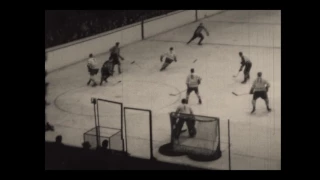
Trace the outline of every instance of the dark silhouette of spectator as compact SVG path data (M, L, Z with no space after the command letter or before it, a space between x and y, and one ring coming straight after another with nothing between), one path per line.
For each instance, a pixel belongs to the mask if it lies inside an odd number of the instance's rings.
M86 141L82 143L82 146L84 150L90 150L91 146L89 142Z
M108 140L104 140L102 143L102 144L101 148L99 145L97 148L97 152L101 155L105 156L110 154L111 152L108 148L109 145L109 141Z

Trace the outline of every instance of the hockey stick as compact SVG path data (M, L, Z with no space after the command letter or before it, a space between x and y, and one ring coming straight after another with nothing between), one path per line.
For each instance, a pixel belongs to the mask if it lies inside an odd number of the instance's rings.
M132 63L131 61L131 64L135 64L136 65L140 68L142 68L137 64L136 64L134 60Z
M185 90L181 91L179 93L175 94L168 94L171 96L175 96L181 94L181 93L187 91Z
M240 72L239 70L238 73L235 75L233 75L234 78L238 76Z
M236 96L249 95L251 93L246 93L238 94L234 92L231 93L234 94Z
M122 82L123 81L119 81L115 83L112 85L114 86Z

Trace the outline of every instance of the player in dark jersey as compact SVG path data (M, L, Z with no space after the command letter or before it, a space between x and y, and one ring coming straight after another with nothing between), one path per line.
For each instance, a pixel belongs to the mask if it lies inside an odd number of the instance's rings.
M120 54L119 42L117 42L115 46L110 49L110 55L109 59L112 59L113 61L113 72L114 70L114 66L117 65L118 65L118 73L121 74L121 64L119 58L122 60L124 60L124 59Z
M195 39L199 37L200 38L200 42L199 40L198 45L202 45L201 41L202 42L204 38L204 37L202 33L201 33L203 29L206 33L208 37L209 35L209 34L208 30L204 27L202 23L200 23L200 24L195 31L193 36L189 41L187 44L188 44L194 40Z
M239 54L241 58L241 66L239 72L241 72L244 66L244 81L242 81L243 84L247 82L248 79L249 81L250 77L250 72L252 65L251 61L245 56L244 56L242 52L239 52Z
M112 76L113 72L113 61L109 59L109 60L106 61L101 68L101 77L100 86L102 85L103 81L107 82L108 77Z

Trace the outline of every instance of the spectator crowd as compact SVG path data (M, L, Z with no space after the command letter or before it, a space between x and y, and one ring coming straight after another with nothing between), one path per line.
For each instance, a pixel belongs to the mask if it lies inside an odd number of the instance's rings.
M162 15L175 11L176 10L46 10L45 13L45 48L49 48L55 46L63 44L91 36L108 31L138 22L147 19Z

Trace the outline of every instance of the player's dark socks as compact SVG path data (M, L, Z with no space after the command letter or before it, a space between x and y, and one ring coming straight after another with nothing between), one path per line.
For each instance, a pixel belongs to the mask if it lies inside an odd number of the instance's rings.
M89 85L91 81L91 78L87 83L87 85Z
M268 106L267 109L270 113L271 111L271 110Z
M251 112L251 114L255 112L255 107L254 107Z
M199 100L199 104L202 104L202 100L200 98Z
M97 85L97 83L95 81L94 84L93 83L92 87L96 87Z
M194 128L190 131L189 132L189 137L193 138L194 137L196 136L197 132L195 128Z
M244 84L247 82L245 81L240 82L243 84Z

